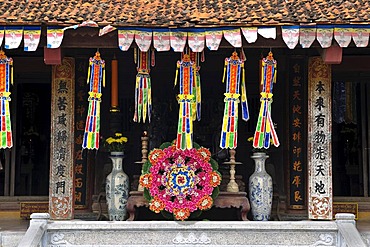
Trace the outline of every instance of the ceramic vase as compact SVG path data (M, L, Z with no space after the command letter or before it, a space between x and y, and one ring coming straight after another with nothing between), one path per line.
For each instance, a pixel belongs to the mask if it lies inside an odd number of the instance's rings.
M109 221L122 221L127 219L127 204L129 193L129 179L127 175L123 170L123 165L124 152L111 152L110 157L112 161L112 170L110 174L106 178L106 197L108 208Z
M272 177L266 172L265 167L265 160L269 157L266 153L262 152L255 152L251 157L255 163L255 169L254 173L250 176L249 181L249 194L253 220L258 221L267 221L270 219L272 203L273 192L273 188Z

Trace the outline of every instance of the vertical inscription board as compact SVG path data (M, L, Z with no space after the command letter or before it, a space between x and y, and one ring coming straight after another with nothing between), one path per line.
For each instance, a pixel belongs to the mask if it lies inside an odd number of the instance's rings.
M305 69L307 65L305 58L302 56L292 56L290 60L289 69L289 146L289 175L290 179L289 188L290 192L289 205L291 209L302 209L306 208L306 177L307 165L305 157L306 143L306 133L305 125L306 127L305 117L307 113L305 108L306 96L304 88L306 86L305 73Z
M74 102L75 64L73 58L64 58L61 65L54 65L52 68L52 93L51 150L49 197L49 213L51 219L73 219L74 215L74 171L73 167L74 161L74 150L73 146L74 142Z
M308 190L309 210L309 219L324 219L331 220L333 215L332 173L332 147L331 143L332 127L331 118L332 114L331 105L331 66L324 63L321 57L313 57L309 59L308 98L308 170L308 176L309 186Z
M75 209L84 209L88 208L89 194L88 187L88 167L86 155L83 155L82 149L82 145L87 111L87 91L88 87L86 82L87 78L88 64L88 59L76 59L76 72L75 95L75 101L74 130L75 128L74 137L74 161L75 199L74 201L75 205Z

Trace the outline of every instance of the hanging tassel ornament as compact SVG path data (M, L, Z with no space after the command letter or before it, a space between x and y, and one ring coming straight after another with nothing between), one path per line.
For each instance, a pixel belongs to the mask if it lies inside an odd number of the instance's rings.
M135 93L135 110L133 120L135 122L141 122L142 119L145 124L147 116L150 124L151 118L152 105L151 92L151 88L150 67L150 52L144 52L138 51L138 55L137 70L138 72L136 76Z
M102 93L101 92L101 86L105 87L105 61L101 59L99 51L97 51L94 57L89 59L89 66L87 79L87 83L90 84L90 88L88 101L89 101L88 113L86 121L85 131L83 141L82 148L93 149L99 149L100 116L100 106Z
M271 114L271 108L273 93L272 94L273 85L276 81L277 67L277 62L273 58L273 53L270 51L267 57L262 59L261 68L261 94L260 102L261 100L261 105L256 128L253 141L253 148L263 148L268 149L270 146L270 140L274 146L278 147L280 144L272 121Z
M192 118L193 122L196 118L199 122L201 119L201 84L200 75L199 70L200 72L199 59L199 53L194 53L196 52L189 51L190 59L194 66L195 70L193 75L194 77L192 81L193 82L192 87L192 93L194 97L193 99L192 106Z
M225 104L220 143L220 147L223 149L227 148L231 149L235 149L237 146L237 138L238 116L238 106L240 93L239 92L239 88L241 85L242 112L242 118L245 122L249 120L249 115L246 92L245 80L244 65L244 61L239 58L236 51L234 51L231 57L225 59L225 63L223 79L223 84L226 78L226 91L224 100Z
M179 84L179 89L180 93L178 94L179 112L178 126L176 144L176 148L181 150L190 149L193 147L193 121L192 117L194 104L194 98L193 89L195 75L196 71L196 67L187 53L182 56L182 60L177 62L177 67L175 81L176 86L177 80L178 71L180 71L179 76L180 77Z
M11 100L10 95L11 94L9 90L10 88L10 84L13 84L13 62L12 58L8 58L5 54L4 51L0 50L0 107L1 111L0 116L0 136L1 140L0 147L2 149L6 148L10 148L13 146L12 139L11 121L10 118L9 101Z

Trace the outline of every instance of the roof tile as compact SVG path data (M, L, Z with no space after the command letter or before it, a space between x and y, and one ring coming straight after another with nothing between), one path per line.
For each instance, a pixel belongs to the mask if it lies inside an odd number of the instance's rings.
M280 0L276 1L266 0L208 0L179 0L175 1L165 0L139 0L135 1L127 0L68 0L64 1L58 0L45 1L33 0L21 0L17 1L7 0L0 0L0 22L11 23L18 21L28 24L56 24L63 25L90 20L103 24L108 23L114 26L122 26L126 25L137 26L171 26L175 25L184 27L198 25L235 25L242 26L248 23L259 25L271 25L281 22L295 24L310 22L351 23L355 22L370 23L368 12L370 6L368 0L314 0Z

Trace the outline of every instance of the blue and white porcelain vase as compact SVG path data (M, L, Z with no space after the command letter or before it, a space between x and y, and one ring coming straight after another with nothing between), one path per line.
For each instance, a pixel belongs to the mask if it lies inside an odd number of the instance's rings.
M123 164L124 152L111 152L110 158L112 161L112 171L106 178L106 197L108 208L109 221L122 221L127 219L127 204L129 193L129 179L127 175L123 170L122 164Z
M265 160L269 157L266 153L262 152L255 152L251 157L255 162L255 169L254 173L250 176L249 181L249 194L253 220L258 221L267 221L270 219L272 203L273 192L273 188L272 177L266 172L265 167Z

